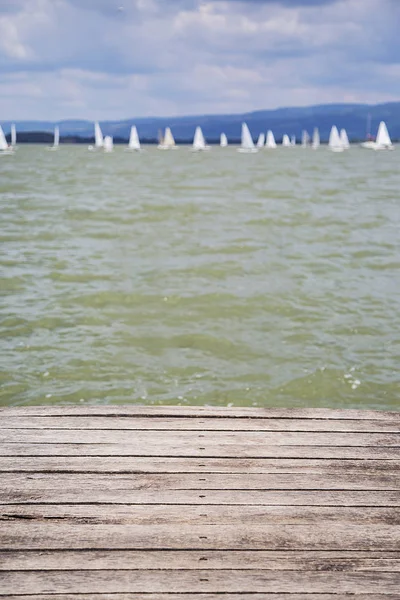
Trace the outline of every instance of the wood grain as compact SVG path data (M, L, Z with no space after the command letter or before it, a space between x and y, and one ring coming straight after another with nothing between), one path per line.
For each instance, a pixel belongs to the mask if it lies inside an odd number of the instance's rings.
M383 420L371 419L313 419L245 418L210 418L201 419L162 417L155 416L151 418L129 416L121 417L93 416L89 419L78 416L42 416L12 417L3 416L0 420L0 429L36 429L107 430L114 430L123 431L130 430L141 431L152 430L169 431L173 430L192 431L274 431L313 432L340 432L355 433L359 432L374 433L400 433L400 423L392 419Z
M238 570L232 571L201 570L195 571L162 571L142 570L120 571L98 571L83 570L70 572L66 575L63 571L42 572L9 572L0 574L0 586L3 594L12 594L17 588L21 594L32 593L65 593L74 594L140 593L144 594L165 592L192 593L239 593L243 594L256 593L298 593L299 588L306 593L341 593L345 594L366 593L397 593L400 588L400 573L365 572L361 573L333 572L308 572L292 571L289 575L280 571L274 572L263 570L242 571Z
M195 407L145 407L133 406L85 406L0 408L0 600L190 600L348 600L400 600L400 412L315 409L262 409Z

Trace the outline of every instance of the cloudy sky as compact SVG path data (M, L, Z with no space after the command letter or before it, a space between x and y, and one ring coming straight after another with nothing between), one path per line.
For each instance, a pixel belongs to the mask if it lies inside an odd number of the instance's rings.
M241 112L265 108L335 102L376 102L400 100L400 0L0 0L0 120L81 118L100 119L116 119L139 116L160 116L208 113Z

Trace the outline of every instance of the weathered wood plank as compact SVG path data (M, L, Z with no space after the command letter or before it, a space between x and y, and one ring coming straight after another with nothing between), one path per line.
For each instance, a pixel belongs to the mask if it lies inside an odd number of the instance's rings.
M396 507L400 506L400 497L399 492L380 491L366 491L362 490L354 491L343 490L333 491L320 490L306 491L299 490L253 491L235 490L233 494L231 490L158 490L132 490L128 493L123 490L111 490L105 489L94 496L93 491L75 488L71 490L63 489L43 490L13 490L5 491L0 488L0 505L5 504L79 503L84 504L165 504L188 505L252 505L265 506L269 505L334 506L379 506Z
M276 594L295 592L301 590L305 593L342 593L346 594L363 593L397 593L400 588L400 574L393 574L374 572L353 573L341 572L337 573L299 572L288 573L265 571L226 571L204 570L202 571L83 571L71 571L66 575L64 571L40 572L13 572L0 574L0 585L3 594L13 594L17 588L20 594L33 593L67 593L71 594L94 593L170 593L174 592L191 593L227 593L234 592L243 594L272 592Z
M400 491L400 474L394 472L360 473L351 471L327 473L302 473L232 474L226 473L222 475L213 473L187 474L143 474L139 473L129 474L98 474L76 473L72 474L36 473L3 473L1 480L2 492L7 493L13 490L38 492L47 490L72 489L95 492L93 499L100 497L102 490L121 490L128 494L137 490L207 490L361 490L365 491L374 490Z
M115 430L122 431L127 430L138 431L155 430L169 431L173 430L208 431L275 431L312 432L383 433L400 433L400 422L393 419L382 420L332 419L277 419L232 417L220 418L193 418L153 417L149 418L141 417L102 417L92 416L84 417L80 416L72 417L58 416L54 417L46 416L1 416L0 423L0 429L59 429L82 430Z
M21 460L15 460L15 456L0 457L0 473L12 472L27 473L33 472L38 473L140 473L250 473L319 473L348 472L371 473L382 472L400 473L400 460L392 459L375 460L365 459L348 460L277 458L256 459L214 458L139 457L121 456L117 457L103 456L44 456L33 457L27 455Z
M186 505L183 511L181 506L169 505L99 505L95 504L85 505L74 504L68 505L45 504L41 505L11 505L0 505L0 521L26 520L45 520L76 523L113 524L168 524L172 526L183 524L221 525L238 523L256 525L279 524L322 524L326 523L345 524L373 524L400 525L400 512L398 508L378 507L365 507L361 510L357 507L301 506L221 506L210 505L206 507Z
M247 445L245 441L241 443L223 443L213 440L207 440L207 445L194 443L164 444L158 438L147 445L128 443L120 444L102 443L98 444L80 443L4 443L1 448L3 457L8 456L20 457L31 456L105 456L114 457L127 456L171 458L175 457L202 458L274 458L344 459L400 460L400 447L386 447L372 446L368 447L342 446L296 446L292 445L284 446L270 446L263 443L256 443Z
M12 551L0 553L0 571L49 570L80 570L83 566L87 570L143 570L147 569L190 570L200 570L206 568L210 570L229 570L236 569L276 571L360 572L369 571L396 573L400 572L400 552L393 552L386 555L379 552L357 552L263 551L178 551L174 550L170 551L123 551L119 550L97 551Z
M386 420L390 419L400 423L400 411L384 411L344 409L312 408L277 408L227 407L187 406L109 405L63 405L48 405L40 406L0 407L0 412L7 416L109 416L116 417L120 416L153 417L199 417L222 418L230 417L237 418L272 419L276 418L299 419L333 419Z
M250 450L261 445L272 446L340 446L361 448L370 446L391 447L400 447L400 434L386 433L358 433L326 432L320 433L310 432L248 431L244 432L220 431L207 431L196 433L189 431L164 431L156 436L153 431L126 431L104 430L56 430L27 430L3 429L0 434L4 443L36 443L47 444L54 443L56 438L58 444L128 444L138 448L150 446L163 448L167 454L169 447L180 446L213 446L217 443L233 447L246 445Z
M3 600L76 600L80 599L85 600L222 600L260 600L260 593L245 594L225 593L223 595L216 593L200 593L188 594L184 593L148 594L144 595L140 593L118 594L88 594L57 594L19 595L0 595ZM279 599L276 593L263 592L262 595L262 600L399 600L399 595L390 593L378 594L374 592L370 594L353 594L349 597L348 593L342 594L315 594L301 593L300 597L298 593L290 594L279 594Z
M88 524L80 524L27 521L22 522L0 522L0 532L1 546L4 550L40 550L117 549L121 550L166 549L176 550L189 549L194 550L198 549L239 550L243 549L260 550L353 550L398 551L400 547L400 527L387 525L344 525L327 523L311 525L259 525L242 524L217 526L183 525L172 529L170 525Z

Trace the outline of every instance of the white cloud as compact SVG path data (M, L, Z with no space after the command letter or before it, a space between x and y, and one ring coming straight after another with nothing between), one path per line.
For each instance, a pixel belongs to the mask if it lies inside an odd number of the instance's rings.
M12 3L3 1L0 6L0 79L6 92L0 96L0 115L2 119L83 117L101 119L170 114L192 114L202 112L238 112L270 107L342 101L373 102L398 99L400 95L399 71L400 55L397 41L396 16L400 18L400 6L391 0L334 0L316 3L311 0L252 1L144 0L19 0Z

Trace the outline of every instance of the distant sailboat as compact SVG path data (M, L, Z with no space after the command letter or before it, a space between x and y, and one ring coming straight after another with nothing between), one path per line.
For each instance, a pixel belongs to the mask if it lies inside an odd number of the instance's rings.
M165 133L163 139L159 145L158 144L158 148L164 150L168 150L177 148L171 129L168 126L165 130Z
M105 136L103 143L104 152L108 153L113 152L114 147L113 142L113 138L110 136Z
M373 138L371 134L371 124L372 118L370 113L369 112L367 116L366 137L366 141L360 144L362 148L371 149L375 149L376 143Z
M287 134L284 134L282 140L282 146L285 147L290 147L291 145L289 137Z
M264 133L260 133L257 142L257 148L261 148L264 147L265 143L265 135Z
M336 126L332 126L329 139L328 145L330 149L334 152L343 152L344 148L341 140L339 134L338 130Z
M4 132L0 124L0 155L7 155L14 154L14 150L10 147L9 147L5 137Z
M227 137L225 133L222 133L220 137L220 146L223 147L227 147L228 145L228 141Z
M307 131L305 130L303 130L302 135L301 147L308 147L310 142L310 137Z
M320 136L318 128L314 128L313 133L312 143L311 145L314 150L319 148L320 144Z
M349 149L350 147L350 145L346 129L341 129L340 132L340 138L342 145L344 149Z
M381 121L379 125L378 131L376 139L376 143L375 150L392 150L394 147L391 141L385 121Z
M266 148L271 149L275 149L277 146L274 136L273 132L270 130L268 130L266 138Z
M17 141L17 137L16 128L15 124L12 124L11 127L11 147L15 149L16 147Z
M296 144L296 136L294 135L292 135L290 142L291 142L291 146L295 146Z
M248 127L246 123L242 123L241 142L241 146L238 150L238 152L247 153L256 153L258 150L255 148L253 140Z
M201 127L197 126L195 131L192 148L191 150L195 152L209 150L211 146L207 146L206 143Z
M139 151L141 150L141 146L136 126L132 126L131 128L129 141L128 148L125 150L134 151Z
M53 151L57 150L59 146L59 138L60 136L59 131L59 127L57 126L55 126L54 133L54 138L53 145L48 147L47 149Z
M94 150L98 150L103 147L104 144L102 132L100 127L99 122L95 122L94 129L95 145L93 146L91 145L87 148L92 151Z

